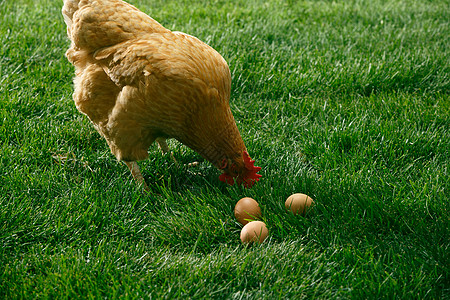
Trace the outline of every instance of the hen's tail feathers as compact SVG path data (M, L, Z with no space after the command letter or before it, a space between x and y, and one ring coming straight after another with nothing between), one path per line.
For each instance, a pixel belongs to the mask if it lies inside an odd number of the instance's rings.
M62 10L62 14L64 18L64 20L67 26L68 30L71 28L73 21L73 17L74 13L78 10L79 6L78 7L80 0L64 0L64 4Z
M169 31L156 21L132 5L120 0L64 0L62 11L67 28L67 33L75 48L93 52L99 49L112 46L129 40L142 39L142 37L153 33L164 33Z

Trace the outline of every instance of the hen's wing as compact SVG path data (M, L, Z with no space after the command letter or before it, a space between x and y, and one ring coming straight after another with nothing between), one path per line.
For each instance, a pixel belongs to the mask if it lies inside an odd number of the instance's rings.
M181 33L148 34L144 39L132 40L94 52L94 58L99 61L110 78L119 86L131 85L136 86L140 83L144 84L148 87L150 80L170 81L174 83L179 82L189 85L193 82L202 83L208 88L215 88L226 99L230 99L231 77L228 66L223 58L212 48L194 37Z

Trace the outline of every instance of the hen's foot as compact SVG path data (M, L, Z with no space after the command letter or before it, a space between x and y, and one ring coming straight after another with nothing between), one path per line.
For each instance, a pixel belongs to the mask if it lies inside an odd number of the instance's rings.
M199 162L190 162L192 163L188 163L187 166L189 168L193 167L197 167L199 164Z

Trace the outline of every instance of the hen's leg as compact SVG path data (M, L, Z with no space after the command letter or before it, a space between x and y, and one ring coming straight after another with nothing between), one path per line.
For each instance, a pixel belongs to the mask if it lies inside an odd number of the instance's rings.
M179 166L179 165L173 154L170 150L168 146L165 138L157 138L156 140L158 143L161 150L164 154L170 153L171 156L176 165ZM189 167L194 167L198 165L200 163L196 162L192 162L187 165Z
M165 138L156 138L157 144L158 142L159 147L164 154L167 154L170 150L168 146Z
M168 146L165 138L157 138L156 140L158 143L161 150L164 154L170 153L171 156L176 165L179 166L179 165L173 154L170 150ZM192 162L192 163L187 164L187 167L194 167L198 165L200 163L196 162Z
M149 191L149 188L145 181L137 163L136 161L128 162L124 161L127 166L130 170L134 179L145 189L143 190Z
M170 153L171 157L177 166L178 166L178 162L177 161L173 155L173 154L170 150L168 146L165 138L157 138L156 140L159 146L159 147L164 154Z

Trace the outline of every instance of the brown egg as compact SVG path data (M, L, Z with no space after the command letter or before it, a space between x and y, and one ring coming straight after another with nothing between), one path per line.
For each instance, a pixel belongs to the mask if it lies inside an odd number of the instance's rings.
M305 214L308 210L314 203L313 199L310 197L304 194L300 193L296 193L288 197L285 203L285 205L286 209L292 211L294 215L299 215L297 214L305 215Z
M242 229L240 234L240 238L242 242L242 243L247 244L253 243L255 242L261 244L267 237L269 232L265 223L261 221L254 221L247 223Z
M236 205L234 209L234 214L237 220L243 225L245 225L250 221L257 219L261 217L261 210L258 203L253 199L248 197L247 197L240 199L236 204Z

